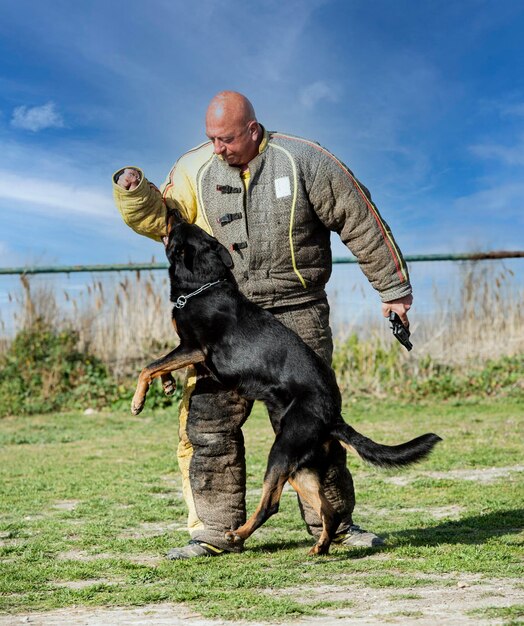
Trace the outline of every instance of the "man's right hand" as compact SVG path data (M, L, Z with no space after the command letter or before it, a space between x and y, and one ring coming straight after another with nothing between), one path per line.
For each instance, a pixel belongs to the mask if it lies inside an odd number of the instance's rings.
M117 185L127 190L133 190L137 187L140 182L141 178L140 172L135 169L131 168L126 168L119 174L116 180Z
M407 312L411 307L413 300L412 294L387 302L382 303L382 312L384 317L389 317L390 313L394 312L398 314L403 325L407 328L409 328L409 321L407 316Z

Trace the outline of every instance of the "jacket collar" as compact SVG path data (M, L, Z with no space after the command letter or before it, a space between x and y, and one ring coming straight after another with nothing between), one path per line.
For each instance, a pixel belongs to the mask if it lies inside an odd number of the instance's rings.
M263 137L262 141L259 146L259 154L263 153L267 148L270 139L270 135L268 131L261 125L260 125L263 131Z

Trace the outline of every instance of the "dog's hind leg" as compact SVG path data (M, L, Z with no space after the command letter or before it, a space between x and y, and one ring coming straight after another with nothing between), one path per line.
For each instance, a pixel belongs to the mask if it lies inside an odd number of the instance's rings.
M283 488L288 479L288 472L282 472L274 468L267 472L264 481L262 495L260 502L255 511L244 524L235 530L229 531L224 534L229 543L237 543L246 539L270 517L278 512L280 500Z
M170 372L205 360L205 354L200 350L190 350L184 349L181 345L165 356L153 362L144 368L139 376L136 390L131 405L131 412L135 415L140 413L145 403L145 398L150 385L153 380L158 377L162 377L165 390L166 378Z
M309 469L303 469L294 474L292 478L289 478L289 482L302 499L308 502L313 508L319 516L322 521L322 531L316 543L309 552L309 555L320 555L327 554L333 538L340 521L340 516L328 500L325 495L317 473Z
M236 543L246 539L270 517L278 511L282 491L292 471L288 459L287 451L289 444L281 437L277 436L269 453L267 469L265 474L261 499L255 511L247 521L241 526L235 530L231 530L225 534L227 541L231 543Z

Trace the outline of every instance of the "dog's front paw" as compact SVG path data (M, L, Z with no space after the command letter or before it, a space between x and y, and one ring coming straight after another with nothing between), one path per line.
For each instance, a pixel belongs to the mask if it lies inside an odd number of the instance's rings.
M234 531L229 531L225 533L225 535L226 541L231 544L237 544L242 542L244 540Z
M165 395L171 396L175 393L176 389L176 382L174 378L169 374L162 378L162 385Z
M135 393L135 394L132 400L131 407L131 413L134 415L138 415L142 410L144 406L145 402L145 397Z

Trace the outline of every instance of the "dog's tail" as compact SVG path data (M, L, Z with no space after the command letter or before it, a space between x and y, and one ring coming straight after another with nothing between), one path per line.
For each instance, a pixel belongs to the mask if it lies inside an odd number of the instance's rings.
M428 433L401 444L393 446L379 444L361 434L349 425L345 423L339 423L331 430L331 435L339 441L349 451L354 452L364 460L374 465L387 468L405 466L419 461L426 457L437 443L443 439L434 433Z

